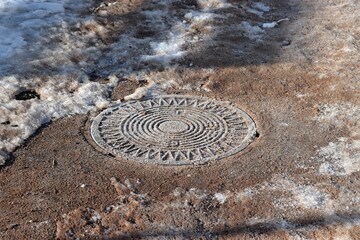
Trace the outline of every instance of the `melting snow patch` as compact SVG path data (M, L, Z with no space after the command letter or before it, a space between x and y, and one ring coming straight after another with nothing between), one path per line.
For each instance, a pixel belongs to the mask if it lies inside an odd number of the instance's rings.
M228 3L224 0L197 0L198 5L204 10L208 10L215 9L223 8L232 7L232 4Z
M1 35L0 42L0 58L5 58L10 57L17 51L18 51L27 44L23 39L21 31L16 30L4 27L0 25L0 37Z
M318 171L322 174L337 175L339 176L344 175L348 175L352 173L360 171L360 140L351 140L344 138L340 138L338 142L335 143L331 142L326 146L319 149L317 159L322 163Z
M254 25L251 25L249 22L243 21L240 26L241 26L242 30L244 31L246 36L251 40L261 41L262 35L263 35L265 31L258 26Z
M264 3L259 2L255 2L251 4L251 7L247 7L245 8L248 13L254 14L258 16L259 17L263 18L264 11L265 12L266 12L270 11L270 7L264 4Z
M289 19L287 18L283 18L285 19L281 19L277 21L265 23L262 24L262 28L273 28L275 27L280 23L284 21L289 21Z
M276 22L270 22L268 23L263 23L262 26L264 28L273 28L279 24Z
M216 17L220 18L223 16L216 14L212 13L205 11L191 11L183 16L186 21L180 21L174 24L169 33L166 41L156 42L151 42L150 45L153 51L151 55L143 55L142 60L149 62L155 62L165 67L170 65L173 60L179 59L185 55L186 51L183 50L184 46L189 42L194 42L193 39L195 38L190 39L189 36L194 29L198 29L200 27L209 28L208 23L214 20ZM197 37L195 42L201 38Z
M109 103L109 94L119 79L114 78L107 84L102 84L94 82L89 82L79 83L73 82L74 92L70 93L65 89L59 89L58 81L68 82L63 77L59 76L37 90L40 95L40 99L35 98L25 101L19 101L15 99L11 99L10 96L20 89L22 79L14 78L16 77L5 78L4 82L10 84L0 86L0 96L7 92L2 100L0 123L9 122L10 125L0 125L0 149L8 151L12 151L15 147L19 145L43 124L48 122L52 119L54 119L71 114L83 114L95 107L100 108L106 107ZM13 133L17 133L15 137Z
M261 2L254 2L252 5L252 7L259 10L260 11L266 12L270 11L270 7L265 4Z
M220 204L224 204L226 202L227 198L228 197L224 194L220 193L216 193L215 192L214 197Z
M322 208L325 206L327 198L326 194L323 193L318 190L314 187L310 186L299 186L292 189L292 192L295 199L299 204L305 208Z
M75 55L83 51L87 41L95 36L72 31L70 27L80 26L84 18L79 14L93 2L89 0L73 3L66 0L47 1L43 0L3 0L0 4L0 121L0 150L11 152L43 124L60 117L78 113L85 113L92 109L105 107L109 102L109 94L116 83L117 79L110 80L106 83L90 82L88 76L81 67L72 62L70 55ZM31 97L32 93L36 98Z
M129 100L137 100L147 96L147 97L151 96L162 95L160 94L164 92L164 90L174 86L178 86L179 85L175 81L171 79L161 80L161 76L158 76L158 82L153 81L149 80L147 85L142 87L137 88L133 93L124 97L124 100L128 101Z
M347 121L355 121L359 119L360 115L360 107L356 105L354 105L350 103L337 103L335 104L324 104L319 106L318 108L319 114L315 119L315 120L322 121L330 121L338 125L344 124Z
M246 11L253 14L257 15L259 17L263 18L263 12L255 9L250 8L246 8Z
M237 193L235 196L235 200L238 201L242 201L246 199L251 199L254 194L255 194L255 190L250 188L246 188L241 192Z
M212 13L202 12L201 12L192 11L184 15L184 17L187 21L192 22L192 26L193 25L206 22L206 21L210 21L214 20L215 17L221 17L221 15Z
M3 151L0 151L0 166L5 165L6 161L9 157L7 153Z
M153 50L153 55L144 55L142 60L149 61L155 61L159 63L164 66L167 66L173 59L178 59L184 55L184 51L181 50L185 42L185 28L186 30L185 24L179 22L179 25L175 26L170 33L167 41L159 42L151 42L150 45Z

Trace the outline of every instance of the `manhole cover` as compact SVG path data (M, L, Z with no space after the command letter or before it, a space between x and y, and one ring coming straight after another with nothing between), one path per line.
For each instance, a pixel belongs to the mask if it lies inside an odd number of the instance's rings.
M107 109L98 115L92 122L91 133L95 142L108 152L121 157L142 162L169 165L200 164L212 160L220 159L238 152L245 148L253 139L256 133L255 123L245 112L228 104L207 98L174 95L157 97L149 100L125 102Z

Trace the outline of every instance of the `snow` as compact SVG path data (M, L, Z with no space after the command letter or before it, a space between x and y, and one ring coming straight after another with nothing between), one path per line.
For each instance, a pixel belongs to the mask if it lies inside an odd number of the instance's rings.
M282 22L285 21L289 21L289 18L285 18L281 19L277 21L264 23L262 24L262 28L273 28L277 26Z
M217 17L221 17L220 15L208 12L209 8L207 6L204 10L200 11L191 11L183 16L186 21L180 20L174 24L169 33L166 41L156 42L149 42L152 49L152 54L148 55L143 55L142 60L149 62L155 62L164 66L169 66L172 61L180 58L187 53L183 49L186 44L190 42L194 43L200 39L194 40L195 38L190 39L188 36L190 32L192 32L194 28L205 27L205 25L212 21Z
M223 8L232 7L232 5L224 0L197 0L197 2L200 7L201 8L205 10L216 9Z
M159 95L167 89L173 86L178 86L178 84L174 81L170 79L162 80L160 79L158 82L150 81L146 86L137 88L133 93L124 97L124 100L128 101L129 100L137 100L150 94L151 95Z
M226 201L228 197L224 194L222 193L216 193L215 192L214 197L220 204L224 204Z
M94 37L90 34L83 36L70 32L69 26L75 26L80 23L85 25L92 21L91 19L83 19L78 11L90 7L91 1L83 1L79 3L73 3L63 0L46 1L42 0L31 0L27 1L2 1L0 5L0 98L0 124L0 150L11 152L43 124L61 117L79 113L85 113L93 109L106 107L109 103L109 96L112 89L117 83L117 77L109 75L109 81L104 84L90 81L88 75L67 57L82 50L90 55L95 52L90 48L84 48L84 43ZM13 96L26 89L33 89L40 95L40 99L32 99L25 101L16 100Z
M312 186L303 186L299 186L291 189L291 193L292 192L295 199L299 205L305 208L311 208L309 209L319 208L323 208L328 200L327 195L319 190Z
M254 9L250 8L246 8L246 11L255 15L257 15L257 16L262 18L263 16L263 14L264 12Z
M246 7L245 10L249 13L253 14L261 18L263 18L263 14L266 12L270 11L270 7L263 3L259 2L255 2L251 4L250 7Z
M175 26L169 34L168 40L161 42L151 42L150 45L153 50L153 55L144 55L142 60L149 61L156 61L164 65L168 65L172 60L180 58L184 55L184 51L181 50L185 42L185 27L183 23L179 23L179 25Z
M3 151L0 151L0 166L4 165L9 157L7 153Z
M258 2L254 2L252 5L252 7L258 10L263 12L267 12L270 11L270 7L265 4L266 3Z
M254 190L250 188L246 188L241 192L237 193L236 198L236 200L244 201L242 200L246 199L251 199L254 194Z
M351 140L344 138L340 138L338 142L331 142L326 146L319 149L318 154L318 160L322 162L318 171L322 174L342 176L343 175L348 175L352 173L360 171L360 140Z
M273 28L278 25L277 22L270 22L268 23L264 23L262 24L262 28Z
M238 7L223 0L198 1L199 8L189 7L181 10L181 14L174 15L168 0L154 2L155 7L139 10L145 19L143 23L156 32L156 36L135 37L133 29L120 34L116 40L107 44L105 40L111 30L107 25L96 19L90 9L109 15L108 10L115 4L103 4L96 8L92 0L76 1L60 0L2 0L0 6L0 151L11 152L20 145L42 125L62 117L77 114L84 114L90 111L94 112L111 104L110 95L120 78L140 80L145 80L150 84L138 89L124 100L137 99L146 96L162 94L167 88L179 85L178 80L169 74L162 76L160 72L153 71L153 69L165 69L169 73L188 52L188 46L200 45L210 41L221 29L218 24L231 15L221 14L221 9ZM239 22L234 25L252 40L259 41L265 30L244 21L239 28ZM35 91L41 97L24 101L16 100L15 96L25 90ZM267 10L263 5L253 5L262 11Z
M26 39L27 35L32 35L31 30L37 29L51 25L61 20L61 16L65 13L64 6L66 1L55 2L57 1L50 2L41 0L25 1L6 0L1 2L0 9L0 57L4 59L10 57L24 49L28 44L29 39Z
M240 27L241 25L242 30L244 31L246 36L251 40L261 41L262 35L263 35L265 31L258 26L256 25L252 25L248 22L244 21L242 21Z
M5 58L10 57L19 49L23 47L27 44L24 40L21 34L21 32L14 30L1 26L0 27L0 37L1 35L0 42L0 58Z
M337 125L342 125L347 121L353 119L358 119L360 116L360 107L354 104L347 102L338 102L340 103L328 104L329 103L322 104L318 106L319 114L319 115L315 117L315 120L328 122L330 121L336 124Z

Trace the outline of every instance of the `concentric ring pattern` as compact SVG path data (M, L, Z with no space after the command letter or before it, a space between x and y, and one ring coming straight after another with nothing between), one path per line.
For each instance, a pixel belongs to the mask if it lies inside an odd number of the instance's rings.
M169 95L142 101L125 102L107 109L98 115L93 121L91 128L91 133L95 142L105 150L117 156L142 162L169 165L202 164L210 160L217 160L241 151L254 139L256 132L255 122L245 112L231 105L208 98L200 97L173 95Z

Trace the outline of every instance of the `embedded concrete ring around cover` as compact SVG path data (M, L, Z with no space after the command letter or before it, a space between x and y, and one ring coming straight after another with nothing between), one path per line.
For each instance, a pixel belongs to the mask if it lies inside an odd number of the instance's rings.
M177 95L168 95L142 101L132 101L121 103L107 109L98 115L92 122L91 133L93 140L106 151L116 156L145 163L152 163L166 165L202 164L212 160L217 160L234 154L242 150L251 143L256 134L256 125L250 116L240 109L223 102L217 101L209 98Z

